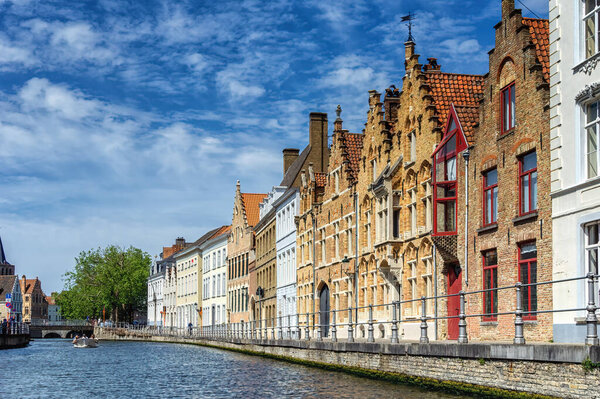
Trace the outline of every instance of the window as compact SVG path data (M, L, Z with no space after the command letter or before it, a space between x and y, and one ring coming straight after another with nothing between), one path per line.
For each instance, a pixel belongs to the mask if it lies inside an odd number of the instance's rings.
M401 224L401 205L400 201L401 197L400 193L396 192L392 195L393 201L392 208L393 206L393 236L395 240L401 238L400 228Z
M514 82L506 87L501 91L501 113L502 127L501 132L503 133L507 132L511 130L515 127L515 87Z
M415 162L416 160L416 135L415 130L408 134L410 149L410 162Z
M352 242L353 238L352 231L353 224L352 223L352 216L347 216L346 219L347 230L346 231L346 239L347 249L346 253L348 257L352 255Z
M483 294L484 312L483 321L493 321L497 320L498 304L498 293L496 289L498 287L497 280L498 280L497 273L497 251L495 250L490 250L483 253L483 289L486 290L494 289L491 291L485 291Z
M456 211L457 191L456 158L457 154L456 141L456 135L453 135L442 147L435 155L435 161L434 165L435 169L434 212L435 212L434 227L437 234L456 233Z
M388 209L387 196L377 199L377 215L376 238L376 242L382 242L387 240L387 236L388 220L387 216L388 214Z
M410 270L410 277L408 277L408 280L410 288L411 300L412 300L411 305L411 315L416 317L419 314L417 313L419 304L417 300L418 299L417 288L417 279L416 260L412 260L408 262Z
M599 272L600 235L600 221L596 221L585 226L584 225L585 241L585 260L586 266L585 271L586 273L590 272L597 276ZM594 291L595 293L595 303L599 303L598 292L599 294L597 278Z
M484 215L484 225L489 225L497 222L497 212L498 190L498 178L497 169L495 168L483 173L483 179Z
M537 282L537 252L536 245L534 242L521 245L519 249L519 281L524 284L533 284ZM528 313L537 311L537 286L526 286L521 289L523 316L527 319L536 319L536 313Z
M366 222L365 227L366 241L367 247L370 248L371 246L371 212L367 210L366 215Z
M339 194L340 190L340 169L338 169L333 172L335 194Z
M589 104L585 107L586 115L585 131L586 175L588 179L597 177L599 173L600 157L600 152L598 149L598 145L600 141L600 100Z
M582 27L583 33L583 48L586 59L591 57L600 51L600 38L599 40L600 32L600 0L584 0Z
M335 259L339 259L340 258L339 243L339 222L335 222L334 225L334 249Z
M372 181L375 181L377 178L377 161L378 160L374 159L371 161L372 175Z
M326 241L325 232L325 228L322 228L320 232L320 236L321 260L322 264L326 263L326 247L325 245Z
M525 215L537 211L537 163L536 152L532 152L520 158L519 163L519 189L520 215Z
M416 205L417 201L417 188L416 186L409 190L410 198L411 202L408 206L410 218L410 237L414 237L417 231L417 209Z
M425 289L425 296L428 298L432 298L434 293L433 288L433 273L432 256L428 256L421 259L424 265L424 270L425 274L421 275L424 281ZM434 314L434 300L426 300L426 305L427 307L426 312L429 316Z

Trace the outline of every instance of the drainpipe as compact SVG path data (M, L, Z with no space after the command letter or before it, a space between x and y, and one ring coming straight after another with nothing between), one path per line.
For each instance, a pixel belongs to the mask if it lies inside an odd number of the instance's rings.
M468 182L469 178L468 168L470 153L468 148L463 152L463 156L465 161L465 215L464 238L464 251L465 273L465 283L468 288L469 283L468 264L468 228L469 193L469 186Z
M435 243L433 245L433 260L434 270L433 274L434 276L434 297L436 298L434 301L434 318L435 316L434 325L434 330L435 340L438 341L438 303L437 298L438 294L437 267L437 249Z
M359 220L358 222L359 217L358 202L358 192L354 192L355 208L355 273L354 271L355 279L355 310L356 314L355 319L356 325L358 328L358 256L359 252L358 247Z

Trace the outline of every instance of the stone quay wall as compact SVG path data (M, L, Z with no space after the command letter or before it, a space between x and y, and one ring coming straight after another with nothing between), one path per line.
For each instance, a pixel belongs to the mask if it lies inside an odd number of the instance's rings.
M162 336L122 329L95 328L96 337L102 340L131 340L195 344L242 352L342 371L348 371L355 374L411 383L488 397L549 397L572 398L600 398L600 347L594 346L555 344L537 344L515 345L508 343L480 343L458 344L454 342L437 342L426 344L411 342L397 344L383 343L288 340L256 340L232 338L217 338L205 339L196 337Z
M0 349L8 349L24 347L28 345L30 340L29 334L14 334L8 335L0 334Z

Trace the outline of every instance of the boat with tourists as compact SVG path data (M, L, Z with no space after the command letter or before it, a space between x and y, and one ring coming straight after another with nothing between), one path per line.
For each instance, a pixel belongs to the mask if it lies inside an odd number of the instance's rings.
M89 338L84 335L83 337L76 336L72 341L74 349L75 348L96 348L98 345L98 340L93 337L93 336Z

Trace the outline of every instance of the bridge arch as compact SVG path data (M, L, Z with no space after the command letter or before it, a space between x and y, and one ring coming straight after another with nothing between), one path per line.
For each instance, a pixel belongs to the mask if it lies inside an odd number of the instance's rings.
M60 333L54 332L48 332L42 337L45 338L63 338Z

